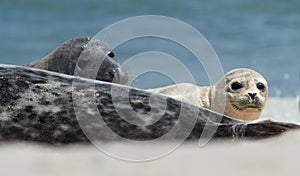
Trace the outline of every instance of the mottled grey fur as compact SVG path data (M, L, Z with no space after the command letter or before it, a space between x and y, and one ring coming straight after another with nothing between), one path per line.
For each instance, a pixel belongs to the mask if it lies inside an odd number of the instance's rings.
M114 140L114 137L109 135L104 128L106 125L116 133L125 138L135 140L145 140L154 139L163 135L173 128L178 119L181 108L188 110L185 114L181 114L183 118L191 119L191 121L196 120L196 124L187 139L199 139L210 113L212 118L220 118L221 116L208 110L200 108L163 96L156 94L152 103L156 107L151 107L149 103L150 92L136 89L115 84L74 77L41 70L24 67L0 65L0 141L33 141L44 142L52 144L83 142L89 142L79 125L78 120L81 121L82 127L90 129L97 140ZM256 123L250 123L234 120L224 116L220 124L215 123L209 120L208 127L217 128L214 138L259 138L272 136L283 132L289 129L300 128L295 124L283 123L268 121ZM115 107L132 108L138 113L147 114L151 109L156 108L158 114L164 105L163 101L167 101L167 106L162 118L153 124L142 128L127 122L115 111ZM106 124L97 123L96 119L79 111L76 117L73 104L74 102L74 96L79 98L79 104L83 106L94 104L104 120ZM128 100L123 94L119 94L117 98L119 101L112 103L111 88L122 90L128 90L130 93L130 107L124 105L122 102ZM199 111L198 115L194 116L192 115L195 110ZM75 79L77 83L73 88L72 83ZM180 121L178 125L185 126ZM95 89L91 86L95 83ZM89 114L97 113L92 111Z

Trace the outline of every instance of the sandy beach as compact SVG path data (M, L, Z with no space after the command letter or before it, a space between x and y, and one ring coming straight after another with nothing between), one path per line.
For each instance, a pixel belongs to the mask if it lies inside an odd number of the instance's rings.
M270 139L257 141L226 141L212 142L204 147L199 147L196 142L190 143L186 143L173 152L161 158L155 160L143 162L131 162L119 160L111 157L101 152L91 145L86 146L78 145L59 147L54 147L32 144L6 144L1 146L0 155L1 175L14 175L33 176L50 175L65 176L70 175L75 176L88 175L92 176L95 175L146 175L171 175L175 176L184 175L221 175L225 176L240 175L248 176L259 175L269 176L290 175L298 175L298 152L300 145L300 132L291 132L282 136ZM146 146L126 145L118 143L111 143L109 146L126 150L130 153L134 153L141 147L145 148L149 151L155 150L164 143L154 146Z

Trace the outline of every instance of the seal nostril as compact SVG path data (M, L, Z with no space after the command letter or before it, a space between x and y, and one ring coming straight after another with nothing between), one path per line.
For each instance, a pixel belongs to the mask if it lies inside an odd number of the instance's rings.
M116 73L116 70L110 70L112 71L108 71L108 73L111 78L115 77Z
M113 79L112 82L118 83L119 81L119 73L117 69L114 69L109 72L109 73L112 79Z
M251 98L253 101L254 99L257 94L255 93L248 93L248 94Z
M116 70L114 69L110 71L109 70L109 74L114 75L116 72Z

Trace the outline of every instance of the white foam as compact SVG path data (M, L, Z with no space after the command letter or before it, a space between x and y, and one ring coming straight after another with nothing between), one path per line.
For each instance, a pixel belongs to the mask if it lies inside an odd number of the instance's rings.
M261 116L261 118L267 118L280 121L289 122L293 122L300 123L300 116L299 101L297 97L293 98L286 98L274 97L270 97L267 102L266 106Z

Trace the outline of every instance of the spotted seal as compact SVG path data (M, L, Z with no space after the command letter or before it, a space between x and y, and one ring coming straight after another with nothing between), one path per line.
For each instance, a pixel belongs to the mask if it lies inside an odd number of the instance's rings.
M148 91L159 93L190 103L195 105L214 110L218 112L236 119L245 120L253 120L258 119L266 103L268 94L268 87L267 82L262 75L253 70L245 68L239 68L233 70L229 72L219 81L212 86L200 87L192 84L186 83L177 84L165 87L153 89L148 89ZM222 101L222 97L224 97L224 101ZM214 109L212 107L214 103Z

